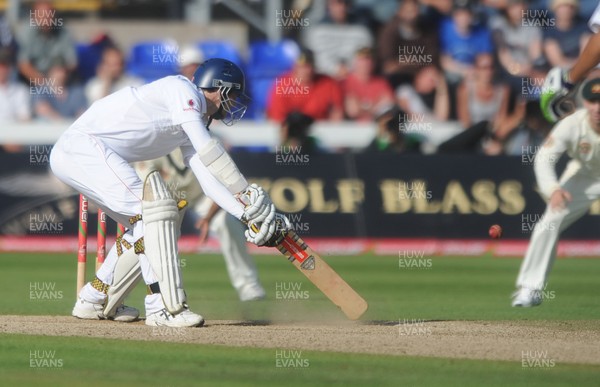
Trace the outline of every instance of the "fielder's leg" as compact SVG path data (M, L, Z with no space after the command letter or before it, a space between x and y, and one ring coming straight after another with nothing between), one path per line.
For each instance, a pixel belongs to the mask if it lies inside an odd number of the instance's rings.
M222 210L215 217L211 225L218 236L230 280L233 286L236 290L241 301L248 301L265 299L265 292L260 283L258 276L258 272L254 261L248 252L244 235L245 227L239 220Z
M541 294L553 265L556 256L559 234L584 215L592 203L598 196L600 184L589 177L576 174L568 179L562 186L572 195L572 201L566 204L565 208L561 210L554 210L547 206L545 213L535 226L525 257L520 269L516 284L518 289L514 296L512 306L522 306L526 307L539 305L542 301Z

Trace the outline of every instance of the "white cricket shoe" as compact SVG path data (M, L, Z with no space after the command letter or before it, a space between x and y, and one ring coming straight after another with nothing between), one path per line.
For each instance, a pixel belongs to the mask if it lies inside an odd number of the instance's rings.
M520 287L513 295L512 307L531 307L540 305L542 302L542 298L541 294L539 290L531 289L524 287Z
M176 315L172 314L165 309L163 309L146 317L145 324L151 326L163 326L176 328L191 327L198 327L204 325L204 318L200 315L192 312L187 308Z
M103 313L104 306L101 304L88 302L80 297L76 302L72 312L72 316L82 319L86 319L99 320L108 319L121 322L129 322L137 320L139 316L139 311L135 308L123 305L119 306L116 310L115 315L111 317L106 317Z
M249 284L245 285L238 291L238 295L241 301L256 301L265 299L266 295L265 291L260 284L256 283L252 283L254 284Z

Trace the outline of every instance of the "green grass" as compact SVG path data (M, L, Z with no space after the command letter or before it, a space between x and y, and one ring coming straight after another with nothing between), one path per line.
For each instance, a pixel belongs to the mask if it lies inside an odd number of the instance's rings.
M126 345L119 340L10 335L0 335L0 378L3 386L81 386L210 386L319 386L332 385L343 386L463 386L467 385L490 386L584 386L597 382L600 375L600 366L557 364L554 368L522 369L520 362L514 362L364 355L302 351L300 355L305 368L278 368L275 364L275 349L235 348L216 346L128 341ZM55 364L63 363L61 367L31 368L30 353L34 351L53 351Z
M554 298L546 300L541 307L529 309L510 308L510 298L520 263L519 259L485 257L434 257L430 269L408 269L399 267L397 258L366 255L353 257L326 257L328 261L370 304L364 320L395 320L407 318L431 320L600 320L600 298L595 296L600 290L600 284L597 279L600 262L594 259L560 259L556 263L546 292ZM184 278L190 306L210 319L270 318L274 316L286 319L317 319L324 313L342 317L341 313L299 272L280 256L256 256L261 279L269 298L266 302L249 306L239 302L227 276L223 259L216 255L187 255L183 257ZM0 293L12 296L0 298L0 314L68 315L75 299L76 260L74 256L61 254L1 254L0 259L3 279L0 283ZM288 301L275 299L277 283L300 283L301 290L309 290L309 300ZM51 300L30 298L30 287L33 283L54 287L63 297ZM143 309L144 288L140 285L128 300L130 305ZM93 275L90 266L89 279Z
M348 354L302 351L302 356L309 360L309 368L276 368L274 349L238 348L185 344L155 343L131 341L126 343L108 339L27 336L0 334L0 385L67 385L142 385L146 386L211 385L343 385L347 386L424 385L438 386L467 385L505 386L528 385L591 385L600 381L600 367L561 363L550 369L523 369L519 362L488 361ZM518 320L525 324L541 325L550 320L586 320L583 324L591 329L600 329L600 306L598 274L599 261L592 259L561 259L556 262L547 291L554 297L536 309L514 309L508 304L521 260L484 257L435 257L429 269L399 268L398 257L363 256L325 258L370 304L365 320L397 321L401 319L445 320ZM229 282L222 257L215 255L187 255L183 257L185 283L191 307L209 319L298 319L318 321L323 316L344 317L305 277L280 256L257 256L256 261L269 299L263 303L240 304ZM76 259L72 254L1 254L0 314L41 315L69 315L75 298ZM34 369L29 366L29 351L54 350L65 363L61 369ZM275 299L276 285L284 282L300 283L310 296L308 300L285 301ZM31 299L30 288L34 284L53 287L55 299ZM143 309L144 288L140 286L133 293L127 304ZM92 275L91 263L87 274Z

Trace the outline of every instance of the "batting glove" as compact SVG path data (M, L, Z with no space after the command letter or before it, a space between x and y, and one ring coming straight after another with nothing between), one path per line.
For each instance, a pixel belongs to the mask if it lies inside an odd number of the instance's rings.
M544 82L540 99L540 104L543 115L549 121L553 123L572 112L573 105L564 103L567 95L575 86L568 80L568 71L555 66L548 74Z
M254 183L250 185L243 191L237 195L237 199L244 205L244 213L242 217L242 221L247 224L264 222L269 218L272 220L274 218L276 209L269 196L263 189L263 188Z
M286 231L290 229L291 225L287 217L282 214L277 213L274 218L269 223L265 222L259 225L253 224L249 224L248 228L245 232L246 240L259 246L274 247L281 243L286 234Z

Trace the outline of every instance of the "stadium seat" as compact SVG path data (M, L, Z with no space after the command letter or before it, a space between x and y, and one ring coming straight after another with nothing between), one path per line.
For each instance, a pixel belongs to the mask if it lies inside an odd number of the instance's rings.
M259 120L265 119L265 112L267 104L267 99L275 81L275 77L270 78L252 78L248 80L249 94L251 101L245 118L249 118Z
M248 73L250 78L274 78L291 69L300 52L298 45L293 40L283 40L276 43L271 43L266 41L262 41L251 43L250 48L250 55L248 65Z
M153 81L165 76L177 74L178 70L178 47L176 43L172 41L148 41L138 43L133 46L130 52L129 61L127 68L129 73L143 79L147 82Z
M77 44L76 49L78 60L78 73L83 83L95 76L97 67L101 60L103 50L104 46L92 44Z
M241 57L236 47L232 43L225 41L202 41L197 43L197 47L201 50L203 54L205 59L214 58L221 58L229 60L242 68L244 67L244 62Z
M272 43L264 41L255 42L250 45L250 54L247 69L249 93L252 100L247 113L245 117L259 120L264 119L268 95L276 78L281 75L290 70L298 57L300 52L298 45L292 40L283 40L276 43Z

